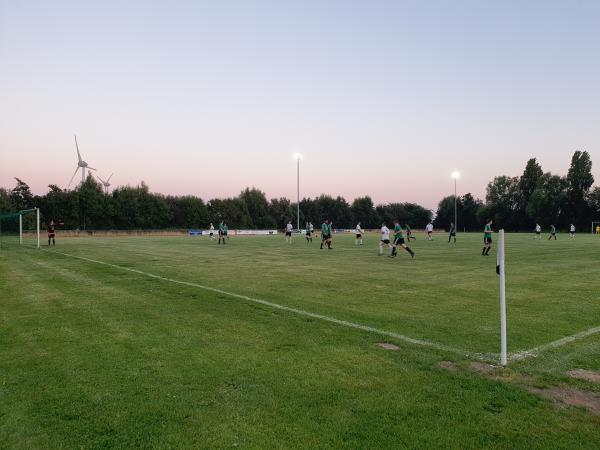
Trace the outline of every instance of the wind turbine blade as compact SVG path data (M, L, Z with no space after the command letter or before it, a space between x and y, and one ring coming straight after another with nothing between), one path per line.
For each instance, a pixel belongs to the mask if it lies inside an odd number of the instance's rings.
M79 167L78 165L74 173L73 174L73 175L68 184L68 189L70 186L70 185L74 178L77 173L78 169L79 171Z
M96 179L97 177L99 181L103 184L105 184L105 182L100 176L96 175Z
M86 169L91 170L92 170L96 171L97 169L87 166Z
M75 140L77 153L78 157L78 161L81 162L82 160L78 146L78 144L77 139L75 134Z
M113 173L111 173L111 174L106 181L108 183L113 175L115 174Z

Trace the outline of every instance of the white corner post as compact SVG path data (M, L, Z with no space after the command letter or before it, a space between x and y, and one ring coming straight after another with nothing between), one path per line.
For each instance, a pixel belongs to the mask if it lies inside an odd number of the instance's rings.
M19 244L22 245L23 241L23 236L22 219L22 214L19 214Z
M40 212L39 208L36 208L36 222L37 242L37 247L39 250L40 246Z
M299 201L300 179L299 181L300 175L300 159L302 158L298 158L297 161L297 226L298 232L300 229L300 216Z
M499 277L500 316L501 328L501 344L500 363L503 367L507 365L507 344L506 321L506 309L505 286L505 236L504 231L502 228L499 232L499 238L497 256L497 270Z

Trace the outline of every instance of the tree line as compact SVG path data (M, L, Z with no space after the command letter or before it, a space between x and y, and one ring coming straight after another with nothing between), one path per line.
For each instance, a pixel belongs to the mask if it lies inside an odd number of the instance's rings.
M96 230L171 229L205 228L210 223L216 224L223 220L233 229L283 229L289 220L296 224L296 204L286 198L269 199L257 188L247 188L234 198L204 200L192 195L176 196L153 193L144 182L137 186L121 186L106 195L102 186L90 174L85 181L73 190L63 189L56 185L50 185L47 194L34 196L26 182L17 178L13 189L0 188L0 213L12 212L39 207L44 224L52 219L66 229ZM497 176L487 186L485 202L468 193L457 198L458 222L459 229L469 231L480 230L485 219L492 218L497 226L513 231L532 229L537 222L546 227L553 223L557 228L566 228L571 222L581 229L589 226L592 220L600 220L600 186L593 187L592 163L588 152L576 151L571 160L571 165L565 177L545 172L535 158L529 159L521 177ZM323 195L313 198L305 198L300 201L300 226L311 220L317 227L324 218L331 218L335 228L352 228L359 220L364 228L376 228L395 219L416 228L423 228L433 217L432 211L415 203L403 202L375 205L369 196L359 197L350 202L340 196ZM435 216L434 227L446 230L454 219L454 196L447 196L440 201ZM2 224L5 230L11 224Z
M479 229L486 218L491 218L497 226L512 231L531 231L537 223L546 228L553 224L559 229L568 229L571 223L581 230L587 230L593 221L600 221L600 186L593 186L592 162L588 151L575 151L571 159L571 163L566 176L562 176L543 171L541 164L534 157L528 160L521 176L497 176L487 184L485 202L467 194L457 198L458 220L459 229L473 230ZM448 196L441 200L438 206L434 226L446 229L454 217L454 196Z
M65 190L52 184L44 196L34 196L25 182L16 177L16 185L11 191L0 187L0 212L14 212L39 206L43 224L53 220L61 224L61 228L88 230L176 229L205 228L211 223L216 225L223 219L231 229L282 229L290 220L295 226L297 205L286 198L267 199L266 194L255 188L246 188L237 197L205 201L198 197L189 195L183 196L164 195L151 192L143 181L139 186L125 186L117 188L109 194L105 194L101 185L89 174L87 179L74 190ZM423 227L432 217L432 211L413 203L394 203L376 206L369 196L357 198L351 203L339 196L322 195L315 198L305 198L300 201L300 215L301 227L310 220L318 227L324 218L330 218L336 228L351 228L360 220L364 228L377 228L384 221L389 222L395 218L416 227Z

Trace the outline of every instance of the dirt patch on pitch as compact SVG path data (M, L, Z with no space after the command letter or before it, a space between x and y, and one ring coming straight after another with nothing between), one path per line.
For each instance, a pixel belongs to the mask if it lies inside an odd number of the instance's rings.
M458 366L454 363L450 361L440 361L442 362L437 363L437 367L450 371L454 372L458 370Z
M529 387L528 391L546 399L552 400L561 404L584 408L595 415L600 415L600 394L598 394L569 387L555 387L544 389Z
M594 371L582 369L576 369L567 372L568 376L573 378L583 380L594 383L600 383L600 371Z
M380 342L382 343L376 343L376 345L387 350L390 350L395 351L399 350L399 346L398 346L394 344L385 342Z
M487 375L491 373L495 368L493 365L481 362L472 362L469 366L472 370L478 373L483 375Z

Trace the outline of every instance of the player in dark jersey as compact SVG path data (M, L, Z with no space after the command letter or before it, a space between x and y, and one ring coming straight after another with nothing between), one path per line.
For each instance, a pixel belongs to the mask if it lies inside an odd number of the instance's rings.
M454 243L456 243L456 225L452 222L451 221L450 228L448 242L449 244L453 238L454 239Z
M405 249L409 253L410 253L412 258L414 258L415 254L406 244L404 238L403 231L398 220L394 220L394 240L392 246L392 254L389 256L393 258L397 256L397 247L400 246Z
M51 220L48 224L47 228L48 240L48 246L53 245L55 245L55 225L53 220Z
M409 224L408 223L405 225L406 235L406 239L410 244L411 239L416 241L416 237L413 235L412 230Z

